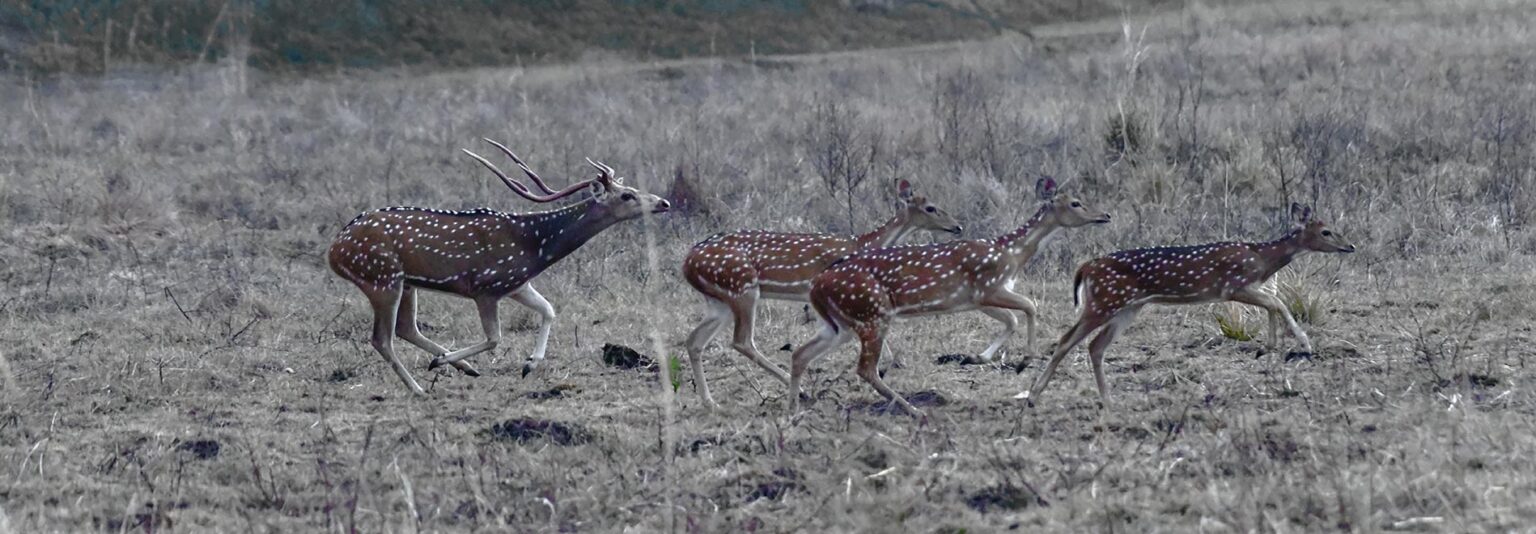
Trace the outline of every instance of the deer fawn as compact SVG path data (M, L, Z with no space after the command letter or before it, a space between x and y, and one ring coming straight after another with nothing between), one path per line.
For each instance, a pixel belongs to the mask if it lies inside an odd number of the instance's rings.
M1278 341L1278 323L1283 320L1306 352L1312 351L1310 341L1278 297L1259 288L1298 256L1307 252L1355 252L1355 247L1320 221L1313 219L1311 208L1293 204L1290 209L1295 226L1280 239L1261 243L1231 242L1189 246L1124 250L1085 263L1077 270L1074 281L1074 299L1081 309L1078 322L1063 335L1047 365L1029 391L1018 397L1037 400L1064 356L1091 333L1108 325L1089 345L1089 355L1102 403L1108 401L1108 391L1102 369L1103 353L1116 336L1132 321L1145 304L1197 304L1230 301L1257 306L1267 311L1269 320L1269 340L1272 344Z
M916 418L923 414L884 384L877 370L888 322L897 317L944 314L977 309L1003 323L1005 327L983 354L987 361L1011 336L1018 323L1010 309L1025 313L1032 346L1035 320L1034 304L1012 290L1014 276L1047 238L1063 229L1110 222L1110 214L1091 210L1075 197L1057 195L1054 181L1047 178L1037 182L1037 191L1044 203L1028 221L1012 232L991 240L963 240L937 244L888 248L857 253L835 264L813 279L810 300L825 325L817 336L794 352L789 382L791 415L798 409L799 383L812 360L845 343L856 333L862 344L856 373L888 399Z
M944 231L959 235L963 228L951 215L915 194L909 181L900 178L896 182L898 213L877 229L858 236L823 234L801 234L748 231L716 234L695 245L683 262L683 277L705 297L709 309L705 318L690 334L686 344L697 388L708 407L718 407L710 393L702 371L701 354L709 340L724 326L727 317L734 317L734 348L785 384L790 380L785 371L762 356L754 343L755 311L759 299L806 301L808 297L811 279L835 261L857 251L891 246L916 230Z
M447 364L472 377L480 374L462 359L497 347L501 336L496 305L506 295L541 315L539 336L534 351L523 366L524 377L544 359L555 312L549 302L531 286L530 280L613 224L647 214L667 212L668 201L623 185L610 167L587 159L600 172L597 178L580 181L559 191L552 190L520 159L502 144L485 139L512 159L543 194L534 193L481 156L464 149L521 197L542 204L588 190L590 197L576 204L550 211L531 213L505 213L487 209L448 211L408 207L390 207L364 213L352 220L341 232L329 249L329 265L337 274L355 284L367 297L374 311L373 346L414 394L426 394L395 355L391 342L395 335L433 354L429 370ZM486 341L451 352L420 334L415 318L417 288L444 292L472 299L476 303Z

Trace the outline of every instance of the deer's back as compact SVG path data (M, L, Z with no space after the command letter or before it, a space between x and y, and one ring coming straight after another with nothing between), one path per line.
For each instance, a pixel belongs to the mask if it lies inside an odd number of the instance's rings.
M396 207L362 213L344 228L330 247L328 257L332 270L358 284L386 285L399 281L415 286L461 294L499 284L510 290L536 273L517 273L523 268L517 258L528 258L505 216L492 210L454 211Z
M1171 302L1192 302L1225 297L1238 290L1263 280L1264 268L1261 259L1246 243L1213 243L1211 244L1124 250L1088 262L1080 270L1080 277L1092 284L1091 291L1100 298L1127 302L1138 299Z
M808 282L829 265L854 251L856 244L851 237L826 234L745 231L717 234L696 244L684 260L684 276L696 286L706 284L734 293L761 282L771 292L778 290L801 292L808 289Z
M815 285L829 292L860 293L878 293L889 302L889 312L901 315L926 313L941 309L949 310L964 309L965 305L1007 283L1008 271L1000 249L988 242L976 240L961 240L942 243L901 246L860 252L838 262L817 278ZM849 297L849 302L860 299Z

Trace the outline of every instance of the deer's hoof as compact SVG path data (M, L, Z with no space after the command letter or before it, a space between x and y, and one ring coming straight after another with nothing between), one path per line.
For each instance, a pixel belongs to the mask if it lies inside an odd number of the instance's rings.
M525 379L529 374L533 372L536 366L533 362L527 362L523 367L521 375Z
M483 375L477 370L471 367L466 367L461 370L462 374L471 377L479 377Z
M1314 354L1311 350L1303 349L1304 350L1291 351L1286 354L1284 359L1287 362L1304 359L1309 361L1313 359Z
M444 358L440 357L436 357L429 363L428 370L430 371L435 370L441 366L446 364Z

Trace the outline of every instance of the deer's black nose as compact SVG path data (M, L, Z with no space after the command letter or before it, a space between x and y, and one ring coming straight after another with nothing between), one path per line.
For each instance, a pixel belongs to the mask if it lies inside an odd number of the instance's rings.
M665 212L669 210L671 205L670 202L664 199L660 199L655 205L653 212L656 213L660 213Z

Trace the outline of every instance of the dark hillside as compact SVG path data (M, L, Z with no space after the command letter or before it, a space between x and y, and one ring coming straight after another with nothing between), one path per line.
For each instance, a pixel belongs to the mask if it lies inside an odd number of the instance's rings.
M598 51L612 51L637 58L818 52L987 37L1006 31L1025 32L1039 24L1096 18L1183 4L1177 0L1144 0L1128 7L1118 0L1043 0L1024 2L985 0L552 0L427 2L404 0L350 0L330 2L287 0L100 0L18 1L0 3L0 67L17 72L97 72L123 64L177 64L233 58L265 70L295 72L421 65L456 67L560 62Z

